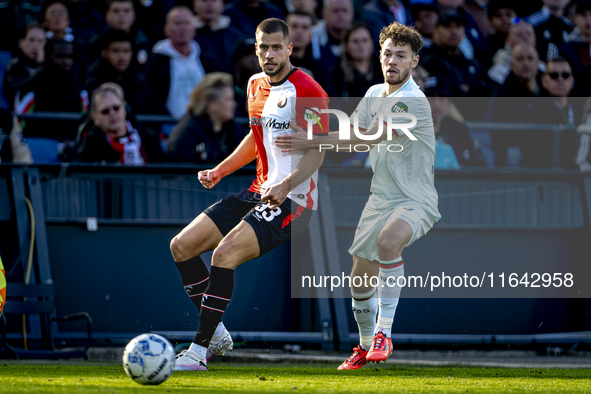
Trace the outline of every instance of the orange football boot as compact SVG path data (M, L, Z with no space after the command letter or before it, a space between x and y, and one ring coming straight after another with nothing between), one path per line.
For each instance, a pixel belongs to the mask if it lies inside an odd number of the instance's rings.
M364 365L368 363L366 358L368 351L363 350L359 345L353 349L353 354L345 361L338 367L338 370L352 370L361 368Z
M391 339L385 336L381 330L379 333L374 336L372 346L366 357L368 362L385 362L387 358L391 355L393 347Z

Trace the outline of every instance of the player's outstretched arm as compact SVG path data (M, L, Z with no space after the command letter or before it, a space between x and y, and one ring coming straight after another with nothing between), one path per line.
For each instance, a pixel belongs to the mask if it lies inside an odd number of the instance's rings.
M296 168L289 176L282 181L269 187L260 200L270 202L269 209L274 209L283 203L290 191L311 177L322 164L325 153L314 149L308 149Z
M245 137L237 148L229 156L213 169L209 170L200 171L198 175L199 180L205 188L210 189L214 187L221 179L246 165L256 159L255 144L254 138L251 131L246 137Z
M351 138L348 140L340 140L339 136L339 132L332 132L321 135L313 135L313 139L307 139L307 130L292 123L291 127L293 131L292 134L278 135L275 140L276 147L282 148L282 152L287 152L312 148L326 150L337 150L337 144L340 151L348 151L348 146L360 143L367 143L367 141L361 139L354 133L353 126L350 131ZM369 135L377 134L379 124L376 119L366 131L360 134ZM378 143L388 138L385 132L377 139L372 141L372 143Z

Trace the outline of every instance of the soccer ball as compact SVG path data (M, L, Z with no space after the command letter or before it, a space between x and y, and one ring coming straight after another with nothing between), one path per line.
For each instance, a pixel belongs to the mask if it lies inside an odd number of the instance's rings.
M173 372L175 353L174 347L166 339L159 335L155 334L142 334L131 340L126 347L123 353L123 366L127 375L136 382L143 385L156 385L160 384L169 378Z

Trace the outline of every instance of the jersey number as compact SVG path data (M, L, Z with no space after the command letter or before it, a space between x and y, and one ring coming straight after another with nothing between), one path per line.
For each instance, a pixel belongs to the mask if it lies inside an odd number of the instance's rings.
M262 213L262 217L268 222L272 221L275 217L280 215L282 211L280 207L278 207L275 209L271 211L265 211L269 205L269 203L264 203L255 207L255 210Z

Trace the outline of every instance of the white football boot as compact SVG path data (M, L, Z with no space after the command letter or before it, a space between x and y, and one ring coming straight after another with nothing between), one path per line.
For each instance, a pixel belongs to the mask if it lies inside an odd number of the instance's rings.
M175 363L173 369L175 371L207 371L207 360L199 356L196 352L187 350L183 350L176 356Z
M225 355L227 351L233 351L233 341L230 334L226 328L223 333L218 337L214 336L210 342L206 355L206 359L208 360L215 355Z

